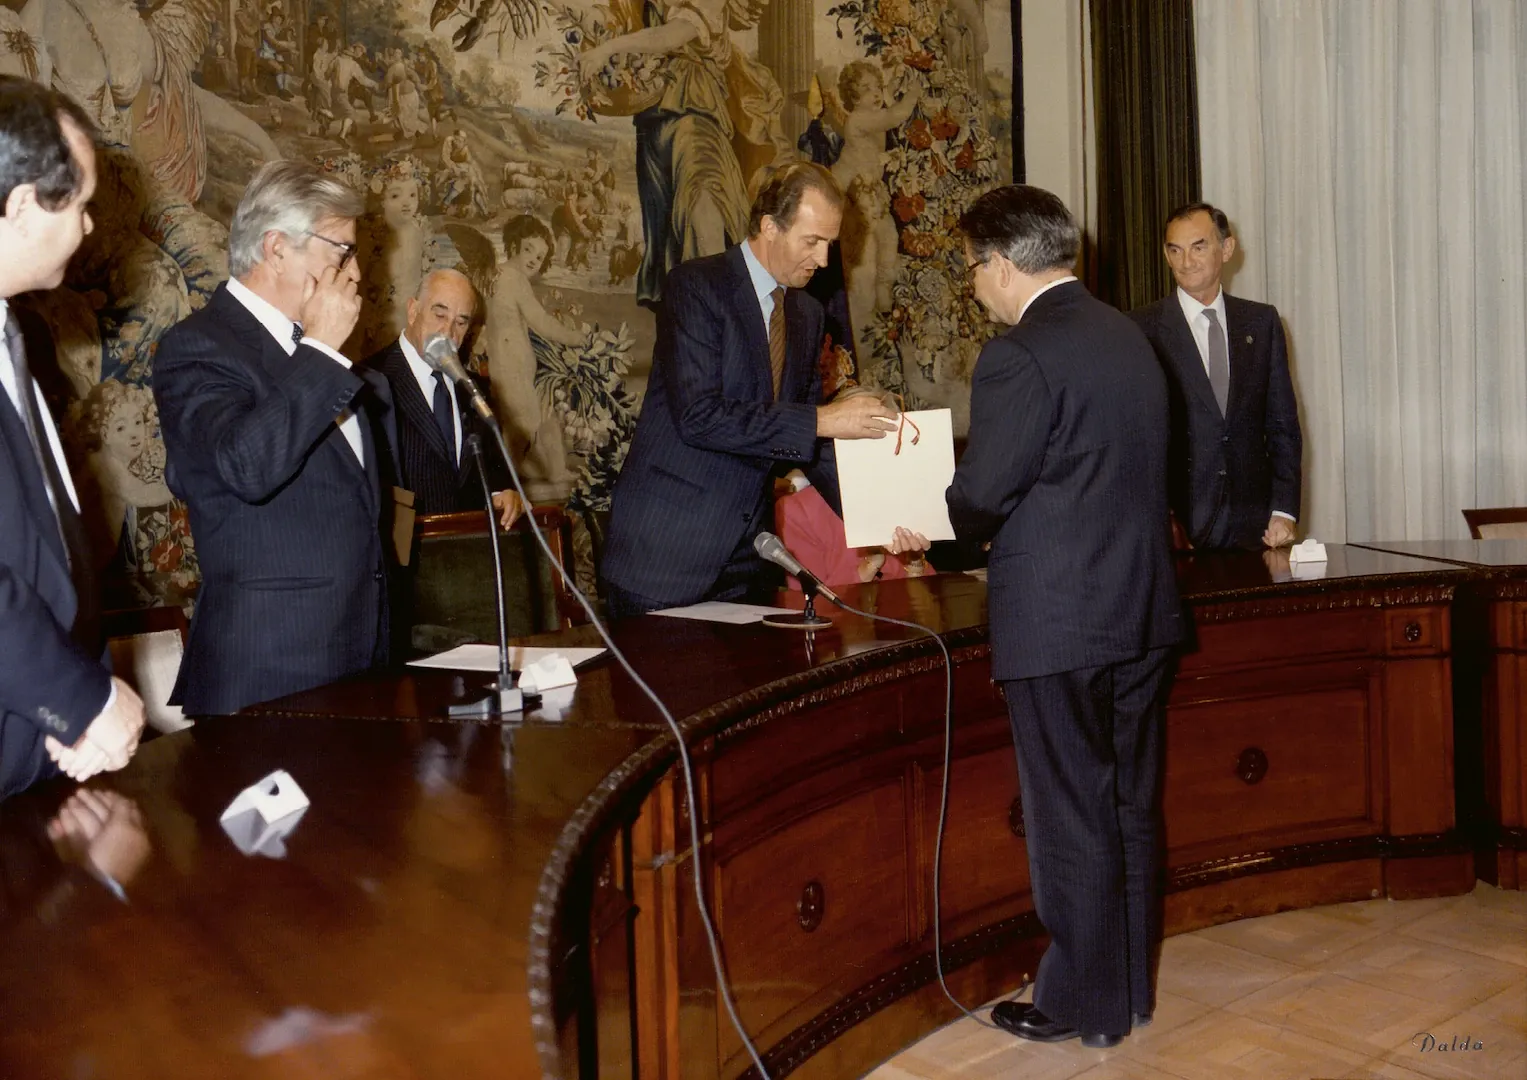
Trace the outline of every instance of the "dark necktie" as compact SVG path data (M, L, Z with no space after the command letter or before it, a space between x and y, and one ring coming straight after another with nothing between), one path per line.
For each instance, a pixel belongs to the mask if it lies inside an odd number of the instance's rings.
M776 287L771 294L773 305L769 322L769 343L773 391L776 400L779 396L786 360L786 335L784 305L785 291L782 287Z
M292 340L295 345L300 343L304 335L304 328L300 322L294 322L292 330Z
M69 491L49 442L27 362L25 346L14 312L8 311L4 331L4 337L14 371L20 413L52 500L77 598L77 610L73 631L74 640L93 655L101 646L99 608L94 564L87 535L83 523L70 498Z
M1229 383L1228 357L1226 337L1215 310L1211 308L1205 308L1204 314L1208 321L1208 377L1222 416L1227 414Z
M433 374L434 386L432 397L432 407L436 422L442 434L448 457L454 465L460 465L457 458L454 417L451 397L442 372L436 370Z

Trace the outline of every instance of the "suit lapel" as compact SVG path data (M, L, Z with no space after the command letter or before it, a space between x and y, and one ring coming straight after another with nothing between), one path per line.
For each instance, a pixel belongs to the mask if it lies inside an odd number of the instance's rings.
M395 341L385 358L391 377L393 404L414 427L422 433L432 452L443 461L449 463L450 459L447 446L434 415L432 402L426 399L399 344Z
M384 491L396 475L395 468L399 453L391 385L383 374L356 367L355 372L367 383L368 389L360 396L361 426L366 454L365 468L379 508L382 504Z
M1247 395L1249 387L1255 383L1256 373L1253 369L1258 360L1258 347L1253 335L1249 333L1244 316L1245 312L1237 300L1225 293L1227 349L1230 372L1230 381L1227 405L1227 419L1235 413Z
M785 369L781 383L779 401L800 401L810 385L812 369L818 358L813 351L813 342L808 339L809 320L804 309L805 294L800 290L788 289L785 295L787 348ZM818 402L807 402L814 405Z
M1194 391L1215 415L1219 415L1219 406L1194 337L1179 303L1174 294L1163 301L1163 309L1160 324L1173 362L1177 367L1180 380ZM1231 353L1232 393L1235 384L1234 369L1234 357Z
M748 347L749 360L758 374L766 394L772 393L772 376L767 329L757 295L740 247L728 249L726 260L734 275L734 293L733 302L740 315Z
M41 467L36 458L24 424L8 395L0 392L0 437L15 465L15 475L28 511L64 577L70 576L67 554L57 517L48 498ZM67 498L67 492L59 492L60 497Z

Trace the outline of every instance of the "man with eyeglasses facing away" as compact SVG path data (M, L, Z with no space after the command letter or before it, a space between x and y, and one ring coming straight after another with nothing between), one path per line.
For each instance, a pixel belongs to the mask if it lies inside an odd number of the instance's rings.
M988 596L992 676L1003 688L1017 753L1035 911L1052 939L1037 968L1033 1004L997 1003L992 1021L1021 1038L1046 1042L1080 1038L1088 1048L1107 1048L1152 1019L1152 961L1157 939L1160 774L1169 652L1181 636L1179 601L1170 549L1166 486L1168 410L1166 381L1143 334L1123 315L1093 298L1073 274L1081 232L1059 197L1036 187L1013 185L983 193L959 219L975 298L1005 330L984 345L973 376L968 445L945 497L959 539L990 544Z
M245 706L333 681L386 661L388 616L383 531L395 458L390 392L384 376L352 366L338 351L360 315L355 223L364 206L361 196L339 180L298 161L277 161L261 167L249 185L230 224L230 278L201 309L170 330L159 345L152 382L167 451L166 475L171 490L187 502L203 580L172 701L192 715L232 713Z

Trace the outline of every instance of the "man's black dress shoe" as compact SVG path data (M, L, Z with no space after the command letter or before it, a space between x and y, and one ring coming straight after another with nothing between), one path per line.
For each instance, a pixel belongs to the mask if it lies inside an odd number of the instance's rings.
M1080 1037L1084 1046L1096 1049L1106 1049L1118 1045L1123 1037L1118 1035L1086 1034L1049 1018L1032 1005L1007 1000L992 1007L991 1014L993 1022L1005 1030L1023 1039L1039 1042L1058 1042Z
M1153 1022L1153 1013L1149 1012L1143 1013L1131 1013L1132 1028L1140 1028L1148 1026Z

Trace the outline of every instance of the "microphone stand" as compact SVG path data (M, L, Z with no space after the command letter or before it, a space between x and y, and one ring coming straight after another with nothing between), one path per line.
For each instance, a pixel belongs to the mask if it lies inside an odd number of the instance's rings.
M814 608L814 600L818 591L816 581L806 578L799 578L805 600L801 614L786 614L765 616L762 621L764 625L777 628L812 630L832 626L831 621L818 615Z
M466 445L473 457L483 491L494 567L498 638L498 673L496 681L484 697L448 706L448 716L452 718L486 718L523 712L523 694L514 684L509 662L507 639L506 602L504 591L498 523L479 436L473 432L466 437Z

